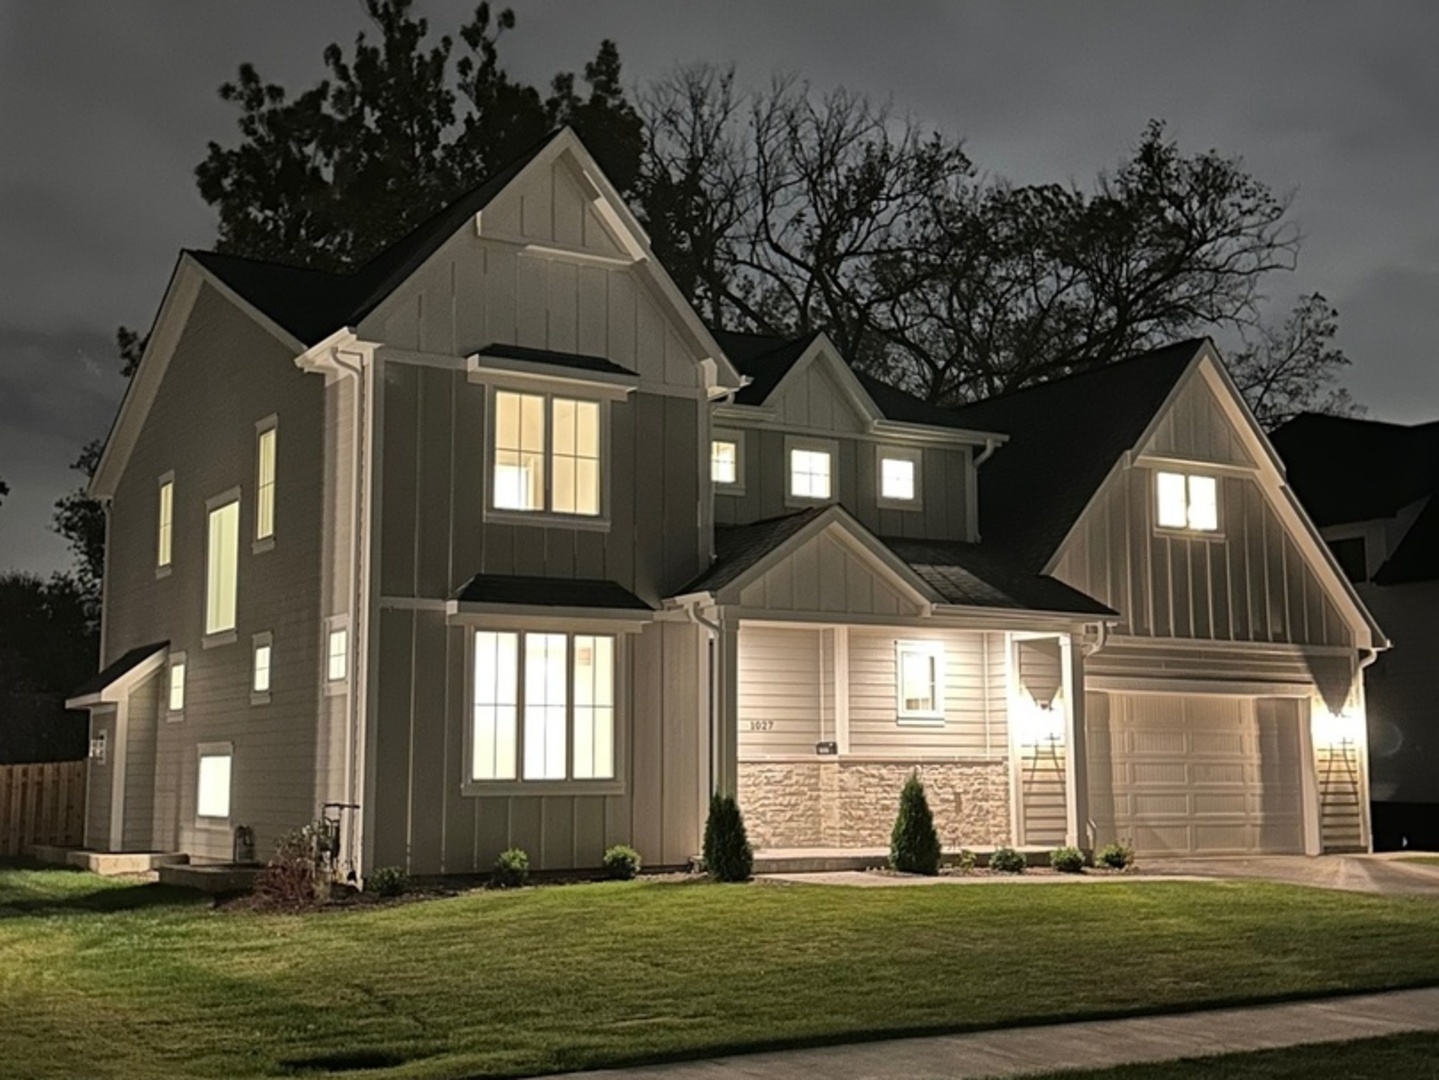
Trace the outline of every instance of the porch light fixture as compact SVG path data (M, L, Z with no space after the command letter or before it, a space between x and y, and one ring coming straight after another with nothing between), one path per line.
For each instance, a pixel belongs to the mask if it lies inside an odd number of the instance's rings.
M1358 744L1363 731L1363 718L1350 710L1343 710L1337 713L1327 709L1319 709L1313 714L1312 723L1313 736L1316 745L1336 749L1348 749Z
M1064 743L1064 715L1061 709L1054 707L1053 703L1041 704L1026 694L1021 694L1014 703L1013 717L1018 745L1038 747L1044 746L1055 747Z

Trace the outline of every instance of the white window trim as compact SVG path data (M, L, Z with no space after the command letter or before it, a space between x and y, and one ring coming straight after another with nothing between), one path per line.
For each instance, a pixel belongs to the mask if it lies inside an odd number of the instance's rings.
M183 720L188 699L188 679L189 675L187 659L187 654L183 651L173 651L169 654L165 670L165 675L162 691L164 696L165 714L168 721L177 722ZM170 693L173 668L178 666L183 668L181 692L182 703L180 709L172 709L170 705L171 697Z
M711 432L711 443L709 459L712 471L713 453L713 443L717 441L732 442L735 447L735 462L736 480L732 483L724 483L711 479L713 489L716 494L743 496L746 491L746 473L745 434L743 430L731 428L714 428Z
M467 709L461 766L461 795L466 796L564 795L570 796L621 795L626 792L625 767L627 751L628 697L626 642L629 630L621 627L560 629L538 628L522 618L503 625L468 628L464 688ZM474 730L473 702L475 689L474 636L477 630L517 633L520 637L519 662L521 666L516 721L516 772L522 778L524 761L523 668L524 660L523 637L526 633L564 633L568 640L566 655L567 702L566 708L567 771L573 770L574 706L573 640L575 636L608 635L614 638L613 712L614 720L613 744L614 777L601 779L485 780L472 778Z
M265 432L275 431L274 469L275 473L271 485L271 505L270 509L271 531L267 536L261 537L256 535L252 537L252 553L259 554L273 549L275 545L277 501L275 495L278 489L278 422L276 413L255 422L255 530L257 535L261 522L260 501L263 493L261 484L259 447L261 437Z
M1151 489L1154 511L1154 530L1157 534L1194 539L1223 540L1225 536L1223 478L1217 474L1201 470L1163 468L1154 470ZM1183 526L1165 525L1159 523L1159 487L1161 475L1174 475L1183 477L1185 482L1185 498L1186 520L1189 514L1190 500L1190 482L1196 478L1210 479L1215 485L1215 529L1203 529L1187 524Z
M784 474L785 506L804 507L830 504L838 501L839 475L839 445L838 440L786 434L784 440L783 466ZM828 453L830 460L830 493L824 497L803 496L794 494L791 455L792 450L801 450Z
M612 454L610 400L607 396L586 393L583 389L535 388L520 389L506 385L489 384L486 388L486 421L483 486L483 520L487 523L557 526L586 531L608 532L611 528L613 458ZM553 479L553 402L556 398L598 404L599 448L599 513L592 515L557 512L549 509L527 510L497 508L493 505L497 398L499 392L525 394L544 398L545 436L544 448L545 476L544 500L547 508L550 501Z
M909 726L943 726L945 722L944 688L946 671L946 660L944 642L936 640L896 640L895 645L895 672L896 720L898 724ZM902 665L903 656L907 653L916 653L931 657L934 661L935 681L933 689L934 707L929 710L909 710L905 708L903 696Z
M241 487L237 486L207 499L205 504L204 559L205 575L203 580L201 622L203 649L235 643L238 639L239 579L239 548L243 525L243 493ZM209 516L215 510L232 502L237 504L237 520L235 603L235 625L213 632L208 631L209 579Z
M196 827L204 829L222 829L228 831L233 816L234 792L234 744L230 742L199 743L196 748L196 760L197 768L194 791L196 799L195 815ZM205 757L227 757L231 760L228 782L227 814L224 818L204 816L199 813L199 802L200 760Z
M353 635L351 631L349 614L343 614L329 617L324 621L320 651L320 679L326 695L334 695L348 693L351 684L355 663ZM341 679L330 679L329 674L329 646L332 633L345 631L346 659L345 676Z
M910 511L919 511L923 509L923 452L918 448L881 445L875 451L875 488L877 505L882 508ZM884 475L883 464L886 459L909 461L913 465L914 497L909 500L884 496Z
M172 573L174 557L175 515L175 500L174 471L170 470L157 478L156 491L157 496L156 539L156 560L155 575L157 579L167 577ZM170 514L168 534L169 550L165 562L159 561L160 507L161 493L168 484L170 491Z
M252 641L250 675L250 700L252 705L262 705L270 703L274 684L274 659L273 632L266 631L252 635ZM270 649L267 689L258 691L255 687L256 662L258 652L262 646Z

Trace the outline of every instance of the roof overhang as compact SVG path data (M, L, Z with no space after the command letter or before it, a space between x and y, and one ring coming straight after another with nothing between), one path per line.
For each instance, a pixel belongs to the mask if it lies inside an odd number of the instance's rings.
M523 388L528 385L538 389L583 388L586 392L614 399L621 399L635 392L641 382L638 373L596 370L555 363L488 354L483 350L465 357L466 368L470 381L499 385L510 384Z
M164 666L169 654L169 642L161 642L131 651L110 667L116 670L101 673L99 685L67 699L65 705L67 709L92 708L118 704L126 700L132 691Z
M556 605L516 604L451 600L445 604L446 623L478 629L513 629L591 631L611 633L636 633L655 620L655 612L631 608L569 608Z

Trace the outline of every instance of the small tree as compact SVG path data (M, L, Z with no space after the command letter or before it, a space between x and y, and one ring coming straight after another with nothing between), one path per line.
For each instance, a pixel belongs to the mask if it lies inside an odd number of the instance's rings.
M916 771L911 773L901 792L899 811L891 834L890 867L899 872L936 875L939 869L941 845L923 787Z
M733 796L713 794L704 835L703 854L706 872L715 880L725 882L741 882L750 879L753 867L753 855L740 809Z

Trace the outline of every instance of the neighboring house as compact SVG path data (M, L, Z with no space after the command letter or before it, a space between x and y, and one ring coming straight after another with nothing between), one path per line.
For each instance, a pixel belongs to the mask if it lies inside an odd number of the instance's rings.
M646 235L579 142L563 130L351 275L338 277L197 251L183 254L90 490L110 507L102 672L73 699L93 714L89 845L227 859L238 827L253 829L261 851L327 804L359 804L344 824L345 860L356 869L396 863L421 874L485 871L504 847L523 846L539 868L595 867L608 844L632 843L652 866L682 864L698 851L710 792L737 792L757 847L883 847L905 776L920 769L946 845L1097 843L1131 837L1142 852L1316 851L1368 845L1361 666L1385 642L1288 492L1274 457L1207 341L1187 342L1096 372L947 412L853 372L823 334L792 341L708 331L652 258ZM1347 788L1332 779L1338 757L1358 763Z
M1439 662L1439 457L1439 422L1410 426L1319 415L1301 415L1274 432L1273 442L1284 458L1293 487L1364 602L1395 638L1396 645L1366 671L1375 845L1382 849L1439 847L1439 715L1429 683Z

